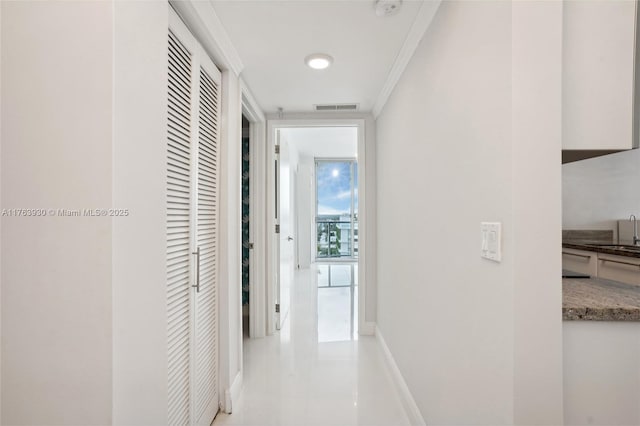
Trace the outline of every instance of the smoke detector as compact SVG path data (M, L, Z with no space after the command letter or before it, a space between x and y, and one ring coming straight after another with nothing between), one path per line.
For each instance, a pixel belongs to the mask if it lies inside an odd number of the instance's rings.
M401 6L402 0L376 0L375 5L375 12L377 16L382 17L390 16L395 14L399 11Z

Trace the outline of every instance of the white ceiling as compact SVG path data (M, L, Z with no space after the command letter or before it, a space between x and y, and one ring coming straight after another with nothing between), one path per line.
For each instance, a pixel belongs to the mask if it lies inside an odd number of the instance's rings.
M244 65L242 76L264 112L276 112L279 106L286 111L313 111L312 104L335 103L360 103L360 111L371 111L376 100L419 12L423 0L404 0L399 14L384 18L378 17L374 11L374 0L270 0L254 1L232 0L211 0L216 12ZM334 57L334 64L328 69L319 71L308 68L304 63L304 58L311 53L326 53Z
M293 146L300 155L315 158L355 158L357 155L357 127L314 127L310 128L286 128L281 130L281 135L289 142L289 146Z

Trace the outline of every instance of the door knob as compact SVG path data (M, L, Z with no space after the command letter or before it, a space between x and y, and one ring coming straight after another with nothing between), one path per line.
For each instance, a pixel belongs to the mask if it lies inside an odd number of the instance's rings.
M287 239L288 241L292 241L294 239L290 236L288 236Z

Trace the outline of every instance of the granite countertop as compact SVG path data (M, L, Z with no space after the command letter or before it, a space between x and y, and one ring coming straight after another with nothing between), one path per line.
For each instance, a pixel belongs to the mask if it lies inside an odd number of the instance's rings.
M614 321L640 321L640 286L626 284L599 278L563 278L562 282L563 290L563 320Z
M640 258L640 246L636 247L631 245L619 244L614 243L613 230L562 230L562 247L621 256Z
M570 248L580 250L591 251L595 252L627 257L640 258L640 246L634 248L633 246L626 246L628 248L620 248L625 246L619 246L609 243L605 245L601 243L587 242L582 241L578 242L570 241L565 241L562 245L563 248Z

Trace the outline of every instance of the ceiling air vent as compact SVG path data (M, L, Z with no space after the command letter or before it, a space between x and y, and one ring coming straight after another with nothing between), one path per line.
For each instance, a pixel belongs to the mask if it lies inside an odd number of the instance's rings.
M314 107L315 111L341 111L352 112L358 110L358 104L315 104Z

